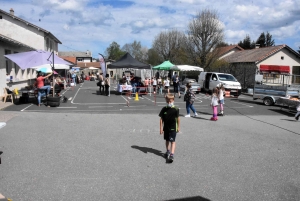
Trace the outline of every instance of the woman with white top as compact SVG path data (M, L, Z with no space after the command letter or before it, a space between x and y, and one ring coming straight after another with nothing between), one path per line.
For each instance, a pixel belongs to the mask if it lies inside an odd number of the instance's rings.
M153 91L154 95L156 92L157 81L155 77L153 77L152 79Z
M166 79L164 81L165 95L166 93L167 90L167 93L169 93L170 81L168 77L166 77Z

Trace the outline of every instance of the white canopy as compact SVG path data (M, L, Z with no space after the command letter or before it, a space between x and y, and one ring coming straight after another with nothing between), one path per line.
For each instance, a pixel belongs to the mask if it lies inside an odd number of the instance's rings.
M100 68L92 67L87 68L90 69L98 69Z
M200 67L187 65L176 65L172 67L170 67L170 70L179 71L204 71L204 69Z
M65 64L54 64L54 69L70 69L70 66ZM34 69L45 68L52 68L53 64L49 65L51 64L45 64L43 65L42 65L34 67Z

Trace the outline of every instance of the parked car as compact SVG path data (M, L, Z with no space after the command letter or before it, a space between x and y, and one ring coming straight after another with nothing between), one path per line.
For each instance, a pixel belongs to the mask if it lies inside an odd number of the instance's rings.
M180 85L180 91L185 91L186 89L186 85L187 83L191 83L192 88L193 92L199 93L201 90L200 84L197 83L196 79L186 78L185 78Z
M199 79L198 77L198 82L203 91L211 91L216 87L222 85L224 86L226 91L230 92L230 95L237 96L239 96L241 93L241 85L233 75L224 73L212 72L200 72Z

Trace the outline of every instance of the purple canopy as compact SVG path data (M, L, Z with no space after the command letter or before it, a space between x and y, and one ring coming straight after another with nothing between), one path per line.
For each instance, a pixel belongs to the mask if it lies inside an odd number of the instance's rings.
M46 51L40 50L36 50L38 51L33 51L18 53L14 54L4 55L4 56L12 61L18 65L21 69L34 68L38 66L45 65L50 65L55 68L55 64L61 64L70 65L74 65L60 58L53 53Z

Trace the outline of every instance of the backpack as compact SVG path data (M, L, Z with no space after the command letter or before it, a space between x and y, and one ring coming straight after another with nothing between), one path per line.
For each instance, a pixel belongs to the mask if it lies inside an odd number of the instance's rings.
M190 97L190 93L191 92L187 91L184 96L184 101L188 101Z

